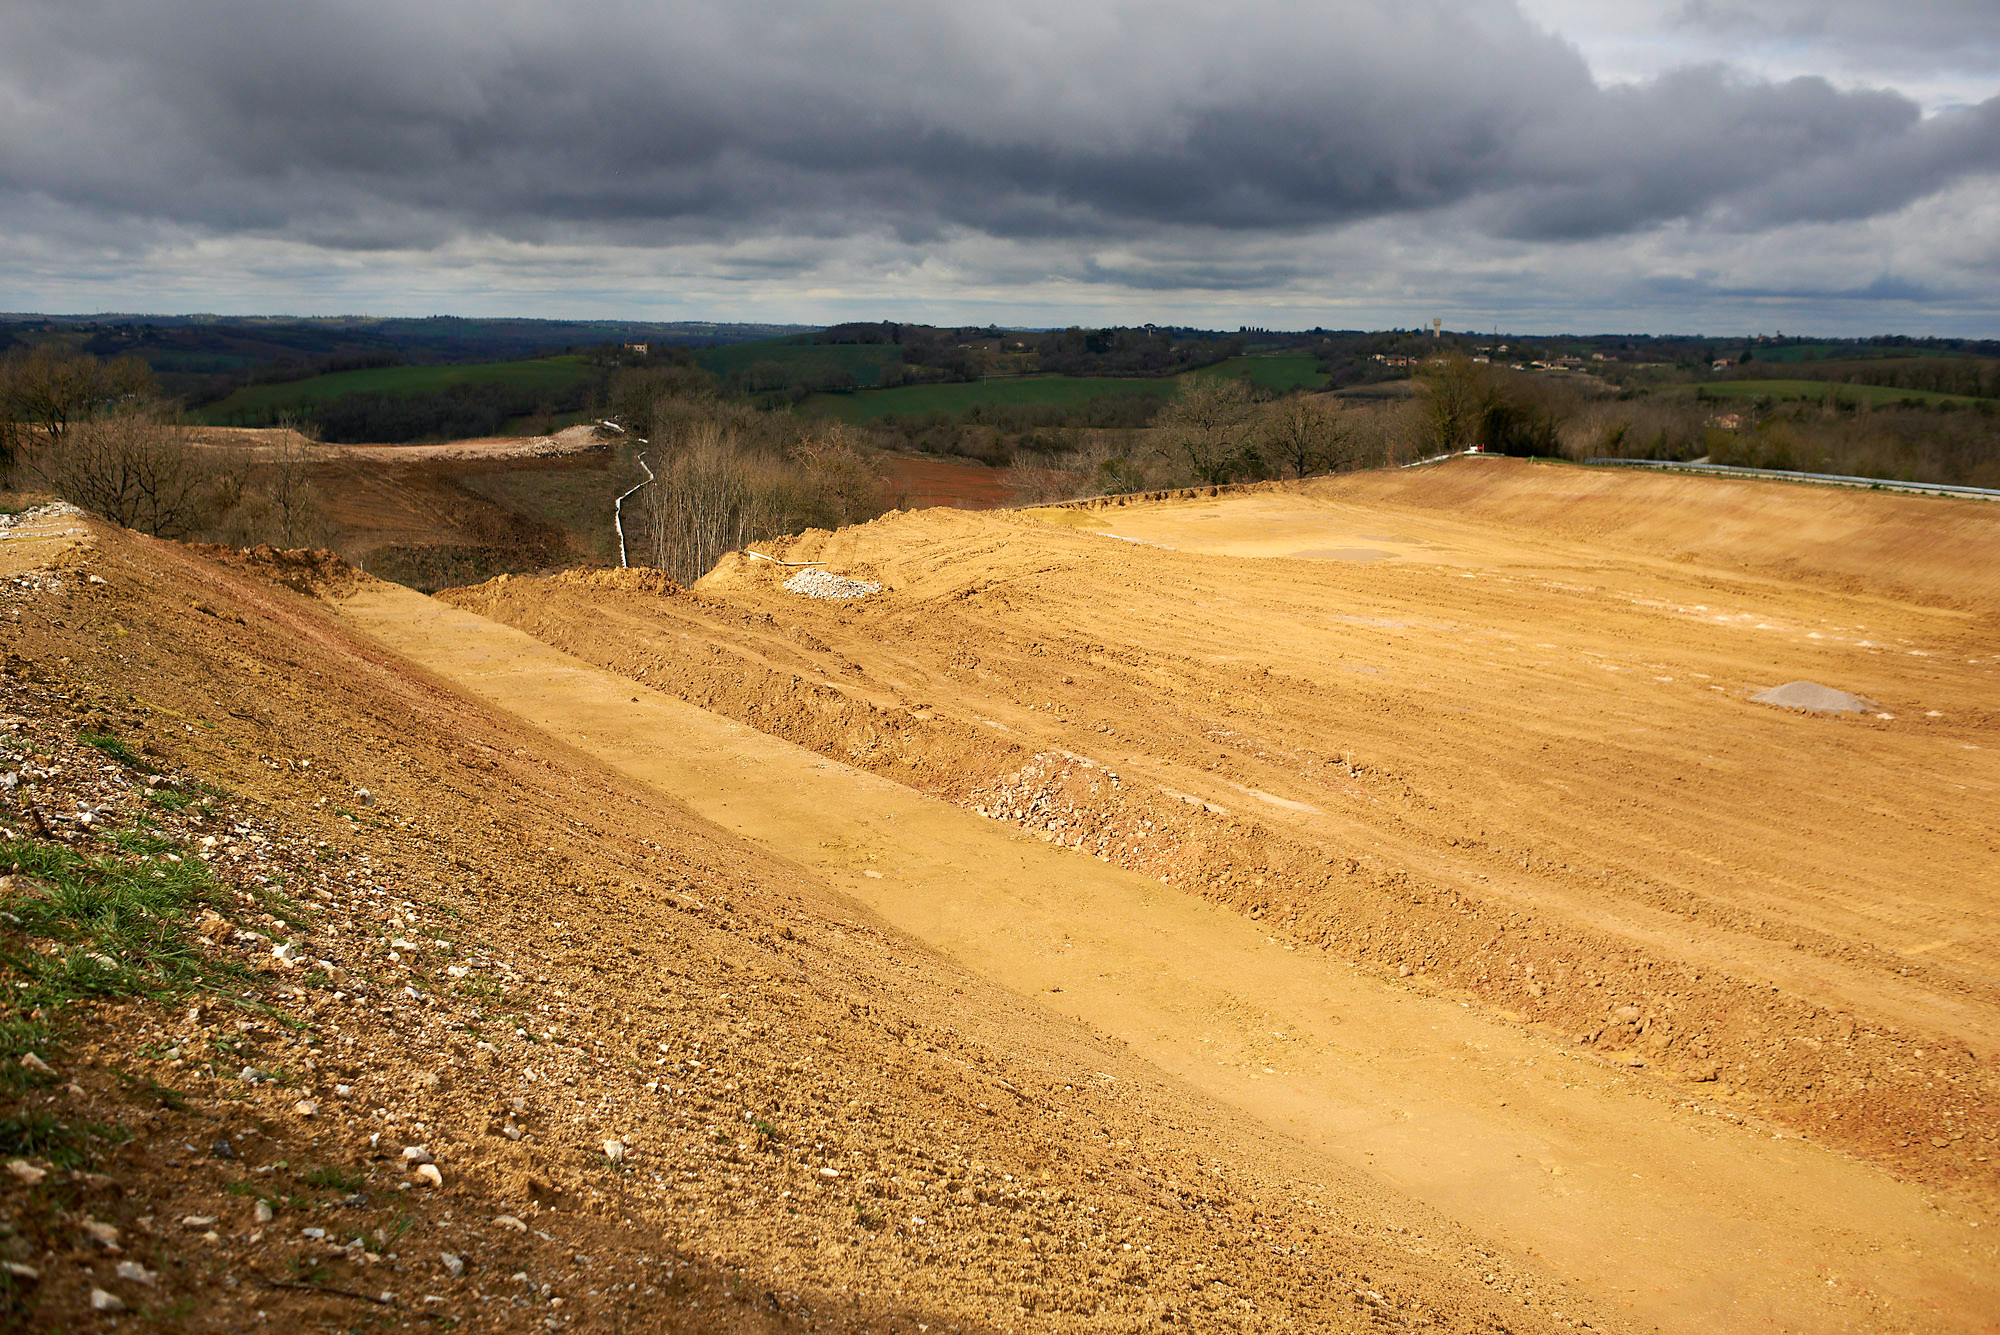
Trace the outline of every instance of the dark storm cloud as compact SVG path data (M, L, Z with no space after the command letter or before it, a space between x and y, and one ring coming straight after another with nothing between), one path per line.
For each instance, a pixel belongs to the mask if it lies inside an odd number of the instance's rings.
M0 61L0 196L45 197L96 215L157 220L219 234L275 235L337 249L427 247L464 234L641 244L760 235L835 237L876 230L916 247L960 229L1017 239L1133 237L1164 226L1279 232L1456 206L1494 235L1534 239L1610 236L1679 219L1711 219L1734 228L1874 216L1998 167L2000 100L1928 119L1895 92L1841 91L1816 78L1763 84L1716 69L1685 70L1642 85L1599 88L1575 51L1502 5L1420 0L1402 5L1264 4L1253 13L1211 4L1020 3L979 7L901 0L864 7L769 3L513 4L170 0L140 6L71 1L12 8ZM1688 21L1736 21L1710 5Z

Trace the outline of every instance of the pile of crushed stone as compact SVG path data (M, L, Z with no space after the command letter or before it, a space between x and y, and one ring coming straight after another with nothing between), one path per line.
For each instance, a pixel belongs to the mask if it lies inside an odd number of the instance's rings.
M880 592L881 588L879 584L836 575L817 569L805 569L787 579L782 586L788 591L802 596L819 599L853 599Z
M86 513L68 502L54 501L19 512L9 513L0 513L0 541L19 536L28 536L17 531L25 529L39 521L62 519L83 519Z
M1815 713L1860 713L1877 711L1880 707L1869 699L1815 683L1800 680L1775 687L1750 697L1755 702Z

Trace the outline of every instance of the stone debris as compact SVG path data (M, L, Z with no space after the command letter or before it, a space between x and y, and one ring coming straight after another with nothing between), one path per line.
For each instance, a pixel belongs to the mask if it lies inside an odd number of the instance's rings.
M425 1163L418 1166L415 1173L416 1177L429 1183L434 1187L443 1187L443 1179L440 1169L434 1163Z
M462 1276L466 1268L464 1260L460 1257L451 1253L440 1253L440 1260L443 1266L450 1276L455 1279Z
M93 1287L90 1292L90 1303L93 1310L105 1313L119 1313L125 1310L125 1303L115 1295L101 1288Z
M128 1260L117 1263L116 1272L120 1279L146 1286L155 1286L158 1277L157 1272L149 1269L137 1261Z
M787 591L808 598L832 600L854 599L880 592L882 585L837 575L817 569L804 569L785 580L782 587Z
M1750 697L1752 701L1805 712L1826 714L1875 712L1880 706L1867 698L1808 681L1798 680L1764 691Z
M9 1172L25 1185L32 1187L40 1184L47 1175L47 1170L32 1165L21 1159L13 1159L7 1165Z

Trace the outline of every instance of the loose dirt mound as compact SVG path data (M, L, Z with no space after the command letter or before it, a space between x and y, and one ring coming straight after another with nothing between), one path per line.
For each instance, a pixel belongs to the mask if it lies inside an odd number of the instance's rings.
M1866 698L1808 681L1795 681L1750 696L1753 701L1785 708L1814 713L1865 713L1878 711L1880 706Z
M231 548L226 546L196 545L192 549L219 564L252 573L303 594L333 598L349 596L369 577L357 570L337 553L322 549L278 549L266 543L253 548Z

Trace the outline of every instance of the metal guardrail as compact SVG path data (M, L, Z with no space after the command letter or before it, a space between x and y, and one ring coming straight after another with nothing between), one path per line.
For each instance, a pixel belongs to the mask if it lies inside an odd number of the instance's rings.
M1979 488L1950 484L1938 484L1725 465L1625 459L1589 459L1581 461L1590 466L1646 468L1661 471L1701 473L1721 476L1775 479L1813 484L1920 494L1955 496L2000 501L2000 489Z

